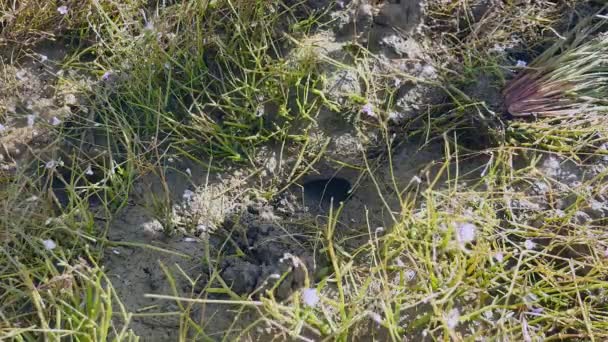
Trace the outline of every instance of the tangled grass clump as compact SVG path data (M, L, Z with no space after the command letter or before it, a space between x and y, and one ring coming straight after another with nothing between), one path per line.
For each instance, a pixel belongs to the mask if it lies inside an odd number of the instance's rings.
M584 21L576 28L568 39L559 41L541 55L527 68L506 85L503 91L505 103L509 113L517 117L533 115L543 117L573 116L578 114L604 112L608 110L608 102L606 98L608 94L608 35L602 34L593 39L589 40L590 35L599 31L606 22L606 17L597 15L602 20L594 25L589 25L589 20Z

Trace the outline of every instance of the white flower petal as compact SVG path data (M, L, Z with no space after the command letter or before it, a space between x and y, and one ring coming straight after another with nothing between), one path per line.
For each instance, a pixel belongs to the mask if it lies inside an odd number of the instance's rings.
M192 198L195 194L194 192L188 189L186 189L183 194L182 196L184 200L188 201L192 199Z
M361 108L362 112L368 116L372 117L374 118L378 116L374 113L373 106L369 103L366 104Z
M497 262L502 263L504 259L504 254L502 252L498 252L494 254L494 258Z
M368 314L371 319L375 322L379 324L381 324L383 320L381 315L377 313L373 312L369 312Z
M536 247L536 243L531 240L527 239L529 240L525 240L524 245L524 246L527 250L531 250L535 248Z
M459 310L455 308L450 311L445 318L449 329L455 329L459 323L460 315Z
M103 81L107 81L111 76L112 75L112 71L107 71L101 76L103 77L101 77Z
M57 246L57 245L54 241L50 239L47 239L42 241L43 244L45 249L48 250L52 250L56 248Z
M34 202L38 200L39 198L40 197L34 195L32 196L27 199L26 198L26 202Z
M35 119L35 115L27 115L27 125L30 129L31 128L34 126Z
M476 236L477 227L473 224L469 223L458 224L456 233L457 235L457 240L462 244L469 243L475 240Z
M46 161L45 168L47 169L51 169L55 168L58 164L55 160L51 160L47 162Z
M318 304L319 300L319 297L315 288L306 288L302 290L302 299L304 304L310 307L314 307Z

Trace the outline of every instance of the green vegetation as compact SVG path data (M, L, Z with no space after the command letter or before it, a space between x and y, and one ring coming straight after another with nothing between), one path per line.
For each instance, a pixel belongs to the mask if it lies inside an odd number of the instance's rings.
M371 48L355 40L343 44L342 58L323 53L313 38L340 20L330 15L338 3L316 10L305 1L235 0L149 1L131 0L17 1L0 0L0 46L9 52L2 55L2 65L25 66L44 44L68 49L66 57L52 61L52 93L58 97L66 88L80 100L68 106L73 114L58 124L44 124L45 145L26 148L31 154L0 173L0 339L15 340L137 341L132 322L137 317L173 317L176 321L174 335L184 340L242 339L270 335L280 340L477 340L604 340L608 338L608 245L605 190L607 185L608 123L606 112L606 17L595 14L602 7L572 0L559 5L546 1L518 5L506 3L494 11L478 14L481 1L428 1L426 10L425 55L437 71L437 79L429 80L397 67L378 68L382 61ZM306 236L327 261L327 266L309 278L286 299L279 297L277 287L254 296L235 293L220 274L225 249L234 248L236 256L243 257L232 235L219 229L222 251L209 251L209 242L191 245L206 252L200 266L209 269L207 283L200 287L197 274L159 262L171 292L144 294L172 307L170 311L127 308L117 291L103 257L121 246L180 257L184 252L107 237L115 219L136 199L136 183L151 176L162 190L152 194L151 210L168 236L182 230L190 233L197 225L176 220L176 198L168 173L189 173L173 161L187 161L208 173L246 172L247 185L231 184L222 193L240 189L236 196L244 205L250 197L272 203L321 161L357 173L376 196L360 211L367 224L357 225L342 218L346 205L330 209L327 217L304 220ZM332 138L322 134L327 114L349 124L362 155L359 165L326 154ZM417 115L397 124L390 119L399 94L394 77L410 86L426 86L438 99L421 104ZM444 150L411 179L399 179L396 152L404 144L423 151L435 145ZM223 304L236 318L222 336L210 334L198 308ZM358 89L336 96L330 85L332 76L341 71L355 75ZM16 131L8 126L13 114L0 96L1 135ZM273 171L259 156L269 148L280 151ZM534 59L526 66L516 66L508 48ZM3 66L2 90L18 92L7 80L12 69ZM372 207L385 214L389 224L377 227ZM192 284L188 298L176 284L182 277ZM586 17L576 25L566 21L563 11ZM382 159L368 157L382 149ZM505 120L507 110L516 120Z

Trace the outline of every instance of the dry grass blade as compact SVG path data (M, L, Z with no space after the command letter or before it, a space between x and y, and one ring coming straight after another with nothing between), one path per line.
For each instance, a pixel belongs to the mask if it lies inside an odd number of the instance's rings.
M602 34L591 40L587 38L593 33L597 33L606 23L606 17L596 16L601 19L598 23L591 25L593 18L585 20L575 28L568 39L559 41L541 55L526 69L509 82L503 91L504 100L509 113L515 116L528 116L533 115L545 117L570 116L580 113L596 113L608 110L606 99L608 92L608 35Z

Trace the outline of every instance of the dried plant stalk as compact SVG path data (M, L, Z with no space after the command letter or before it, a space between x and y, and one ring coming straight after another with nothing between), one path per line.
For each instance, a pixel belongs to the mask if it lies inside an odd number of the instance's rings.
M597 37L590 39L590 35L599 32L602 27L606 25L608 18L598 14L583 21L573 30L568 39L559 41L532 62L529 67L518 74L503 90L504 101L509 113L517 117L534 115L544 117L571 116L579 114L604 112L608 110L608 34L600 33ZM590 23L597 18L601 19L595 25Z

